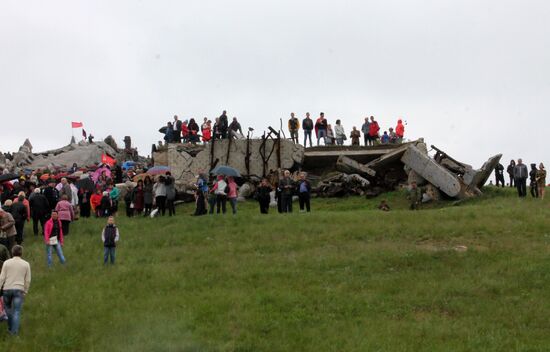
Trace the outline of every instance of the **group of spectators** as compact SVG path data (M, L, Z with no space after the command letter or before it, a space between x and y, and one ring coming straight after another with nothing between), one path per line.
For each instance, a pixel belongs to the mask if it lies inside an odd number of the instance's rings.
M229 123L225 109L220 116L216 118L214 123L205 116L200 127L194 118L187 120L181 121L176 114L173 118L173 122L168 122L166 126L161 129L164 134L164 139L165 143L189 143L196 144L200 142L207 143L213 139L242 138L243 134L241 126L236 117Z
M336 119L334 127L328 123L323 112L321 112L315 123L311 118L309 111L301 122L292 112L288 121L288 129L290 133L290 137L294 143L299 143L299 132L301 127L304 136L303 145L306 146L309 139L309 146L312 147L312 135L314 131L318 147L323 140L324 145L343 145L348 138L340 119ZM361 132L363 135L363 142L365 146L373 146L379 144L397 144L402 143L404 136L405 128L402 120L399 119L395 128L391 127L380 135L380 126L373 116L366 117L360 131L354 125L349 136L352 145L356 146L360 146Z
M297 179L291 176L290 170L285 170L280 177L270 181L268 178L263 178L255 190L254 197L257 200L261 214L268 214L272 200L276 201L278 213L292 213L293 209L293 197L297 196L299 201L300 211L305 211L310 212L311 184L306 178L307 174L303 172L297 175ZM226 214L226 203L229 202L231 206L233 215L237 213L238 191L238 186L233 177L226 177L219 174L213 182L209 184L209 179L206 173L201 173L197 179L195 196L196 208L194 215L198 216L208 214L221 213Z
M244 138L242 128L236 117L229 121L226 110L213 122L205 116L201 126L193 119L181 121L176 114L173 120L160 130L164 135L164 143L189 143L196 144L200 142L207 143L213 139ZM288 129L290 133L290 139L295 143L299 143L299 131L302 130L304 136L302 145L306 146L309 139L309 146L312 147L312 136L315 132L315 138L318 146L322 142L326 145L343 145L348 138L340 119L336 120L334 126L327 121L323 111L314 122L308 111L301 122L292 112L288 121ZM360 145L361 136L363 136L363 145L372 146L379 144L401 144L404 138L405 128L403 121L398 119L396 126L382 132L379 125L373 116L365 118L360 130L355 125L348 136L352 145Z
M536 163L531 163L530 168L530 171L521 158L516 161L512 159L506 169L509 177L509 181L508 185L511 187L516 187L518 192L518 196L522 198L527 196L527 180L529 179L529 183L530 193L533 198L539 198L544 199L547 173L542 162L537 167ZM503 165L499 163L495 169L496 186L505 187L505 180L504 175L505 169Z

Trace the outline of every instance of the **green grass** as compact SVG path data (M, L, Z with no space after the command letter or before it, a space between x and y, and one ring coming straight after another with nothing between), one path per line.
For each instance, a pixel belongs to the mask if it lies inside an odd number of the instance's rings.
M548 351L550 344L550 241L549 200L516 199L512 191L492 188L484 197L455 206L450 202L430 206L418 212L409 212L402 192L385 195L393 210L386 214L375 209L381 198L314 199L312 214L260 215L254 202L241 203L239 216L190 217L192 206L179 207L177 218L137 219L118 218L121 236L116 267L103 267L100 233L104 220L81 220L73 224L64 249L68 262L65 268L56 261L52 270L46 267L43 243L36 238L28 237L25 255L32 265L33 281L23 309L21 335L12 339L0 328L0 351L451 351ZM456 251L455 246L468 246L467 252Z

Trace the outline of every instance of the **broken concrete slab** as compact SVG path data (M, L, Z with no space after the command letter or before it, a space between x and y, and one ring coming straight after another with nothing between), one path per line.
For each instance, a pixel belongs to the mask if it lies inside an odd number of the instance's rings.
M425 179L450 197L459 197L461 190L461 186L457 177L452 173L413 145L410 145L402 156L401 161Z
M488 159L488 161L484 163L472 181L471 184L475 185L480 190L485 184L502 158L502 154L498 154Z
M365 176L375 176L376 172L370 168L344 155L340 155L336 163L336 170L349 174L350 173L356 173Z

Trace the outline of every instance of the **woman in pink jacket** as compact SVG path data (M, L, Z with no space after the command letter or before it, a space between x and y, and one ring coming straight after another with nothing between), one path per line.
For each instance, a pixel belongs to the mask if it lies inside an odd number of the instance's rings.
M56 252L61 264L64 264L66 261L63 254L62 247L64 242L62 224L61 220L59 218L58 212L54 210L51 215L51 218L45 223L44 234L44 238L46 246L47 262L48 266L52 266L52 248L55 248Z
M72 204L68 200L67 195L63 195L54 210L58 212L59 218L62 224L62 228L64 236L67 236L69 233L69 226L71 222L74 218L74 210Z
M237 190L238 186L235 182L233 177L228 177L228 192L227 197L229 201L232 208L232 211L234 215L237 213L237 196L238 198Z

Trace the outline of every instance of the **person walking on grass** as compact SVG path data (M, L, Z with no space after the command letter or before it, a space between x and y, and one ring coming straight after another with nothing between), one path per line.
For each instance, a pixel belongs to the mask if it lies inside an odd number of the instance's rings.
M17 232L15 226L15 221L11 213L0 207L0 243L5 245L10 251L15 246L16 242L16 236Z
M517 163L514 169L514 182L515 182L519 197L522 198L526 197L527 193L526 188L526 181L529 175L529 172L526 165L524 164L523 163L521 158L519 158Z
M546 182L546 171L544 166L543 163L539 163L539 168L537 172L536 180L538 188L538 192L541 199L544 199Z
M310 212L310 200L311 186L308 180L306 179L307 175L305 172L300 173L300 178L297 185L298 193L299 200L300 212L306 212L304 211Z
M530 184L530 193L533 198L538 198L539 196L537 180L537 175L538 171L535 163L533 163L529 166L531 166L531 171L529 172Z
M55 210L57 211L63 227L63 235L66 236L69 234L69 230L70 224L74 219L74 211L73 207L65 195L63 195L57 205Z
M108 264L110 258L110 263L114 265L116 256L116 244L119 240L119 232L118 228L115 224L115 220L113 216L110 216L107 221L107 225L105 227L102 232L102 240L104 247L104 259L103 263L104 265Z
M507 172L509 176L510 182L510 187L514 187L514 183L515 179L514 178L514 173L515 167L516 165L515 160L511 160L509 165L507 167Z
M31 273L30 264L26 261L22 259L23 247L19 245L15 245L12 250L12 258L4 261L0 274L0 285L3 289L3 296L2 294L3 305L8 317L8 333L11 335L18 335L20 324L20 317L23 303L29 289L31 281Z
M25 194L22 190L12 205L11 212L15 221L15 226L17 234L16 237L16 243L20 245L23 243L24 235L24 230L25 222L30 220L30 211L28 207L28 202L25 198Z
M44 234L44 238L46 247L47 263L48 267L52 267L52 251L54 248L61 264L65 264L66 260L63 253L62 247L64 243L64 236L62 223L56 210L51 213L51 218L46 222Z

